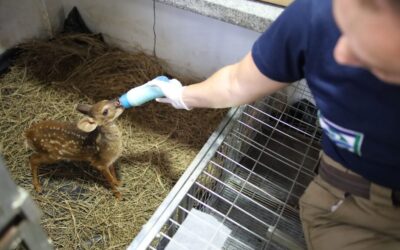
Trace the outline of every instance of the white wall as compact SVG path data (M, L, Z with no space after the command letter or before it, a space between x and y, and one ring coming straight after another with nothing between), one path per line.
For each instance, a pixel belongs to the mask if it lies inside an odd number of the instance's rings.
M108 42L129 50L139 47L151 53L153 49L153 1L147 0L99 0L95 1L89 0L0 0L0 54L6 49L26 40L34 38L47 38L55 34L61 29L65 17L73 6L77 6L89 28L96 32L102 32ZM257 32L187 11L156 2L156 14L157 56L167 61L171 66L173 70L187 76L199 77L203 78L208 76L221 67L235 62L241 58L250 50L253 43L259 35Z
M47 38L55 34L62 28L63 20L73 6L77 6L89 28L96 32L103 33L107 42L117 45L125 49L130 50L139 47L151 53L153 49L153 1L147 0L99 0L95 1L89 0L0 0L0 54L6 49L26 40L34 38ZM244 56L251 48L259 33L234 25L156 2L156 14L157 56L167 61L173 70L187 76L199 77L203 78L208 76L221 67L235 62Z
M5 50L21 42L34 38L46 38L51 36L60 29L64 18L62 4L60 0L0 0L0 54Z
M241 58L250 50L253 43L260 34L256 32L237 26L160 3L156 3L156 14L157 56L165 60L173 66L173 70L187 76L206 77L222 66L235 62ZM83 18L90 29L95 32L102 32L109 43L115 44L125 49L131 50L139 46L143 49L152 52L153 48L153 1L147 0L99 0L95 1L89 0L62 0L66 15L71 10L73 6L77 6Z
M54 34L62 28L63 21L73 6L77 6L83 18L90 29L95 32L101 32L109 43L114 44L128 50L132 50L139 47L151 53L153 49L153 1L147 0L99 0L95 1L89 0L0 0L0 52L26 39L37 38L45 38ZM253 43L260 34L254 31L160 3L156 3L156 14L157 56L165 60L171 65L173 70L186 76L190 76L204 78L210 75L222 66L235 62L241 58L250 50ZM294 102L304 96L297 96L289 87L290 102Z

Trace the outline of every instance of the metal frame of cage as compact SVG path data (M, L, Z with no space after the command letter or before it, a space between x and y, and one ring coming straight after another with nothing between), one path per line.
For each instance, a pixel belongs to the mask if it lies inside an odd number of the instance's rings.
M317 123L317 114L311 93L304 82L297 82L286 89L253 104L231 109L166 198L127 249L165 249L172 241L175 249L190 249L176 239L177 232L185 232L188 237L194 237L203 244L203 249L301 249L306 247L299 216L298 200L314 176L319 162L321 131ZM189 216L202 220L195 211L210 215L218 222L218 226L212 225L217 230L211 238L201 239L196 228L184 226L185 220ZM222 247L213 245L213 239L223 235L225 240ZM229 231L221 230L227 227Z
M53 250L53 244L43 229L40 225L41 212L32 199L27 191L16 185L13 181L8 171L4 160L2 156L0 156L0 249L15 249L38 250Z

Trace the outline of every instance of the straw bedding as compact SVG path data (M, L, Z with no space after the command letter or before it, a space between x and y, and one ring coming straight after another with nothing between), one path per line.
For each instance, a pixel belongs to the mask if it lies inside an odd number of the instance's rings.
M123 134L124 151L117 163L117 172L123 184L120 189L123 200L117 201L101 175L84 163L61 163L51 166L42 167L39 171L43 192L39 195L33 190L28 159L31 152L24 146L23 131L32 123L45 119L52 119L64 121L76 121L81 117L75 110L77 103L93 103L102 99L115 98L132 87L140 85L161 74L174 74L161 60L138 51L129 53L106 45L97 35L71 34L59 36L49 41L32 41L19 46L22 51L8 73L0 77L0 150L16 183L28 190L43 212L42 225L58 249L125 249L162 201L187 167L223 117L225 111L199 109L191 112L173 109L167 105L152 102L124 112L117 122ZM182 82L188 84L194 81L189 79Z

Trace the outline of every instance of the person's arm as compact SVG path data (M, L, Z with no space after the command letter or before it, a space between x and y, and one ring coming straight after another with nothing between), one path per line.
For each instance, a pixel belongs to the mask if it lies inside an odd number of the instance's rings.
M199 107L206 108L223 108L230 107L252 102L262 97L273 93L278 90L288 86L288 84L275 81L267 77L260 72L254 62L251 53L248 53L240 62L224 67L202 82L188 86L183 89L182 100L189 108Z
M251 53L250 51L242 60L235 64L226 66L219 70L206 80L202 82L183 87L178 80L173 79L170 84L161 84L156 81L150 84L157 85L162 90L165 96L164 98L158 98L157 101L165 103L169 103L174 107L180 109L203 108L224 108L236 106L255 101L263 96L271 94L287 86L289 84L272 80L260 72L253 60Z
M309 50L308 44L311 26L312 4L317 1L303 0L297 0L292 3L272 24L257 40L253 45L251 52L246 55L241 61L235 64L227 66L218 71L206 80L183 88L179 81L174 79L169 82L170 84L154 84L159 86L165 97L157 99L160 102L170 103L174 107L180 109L188 109L196 107L204 107L219 108L230 107L254 101L266 95L269 95L293 82L297 81L305 77L305 67L307 54Z

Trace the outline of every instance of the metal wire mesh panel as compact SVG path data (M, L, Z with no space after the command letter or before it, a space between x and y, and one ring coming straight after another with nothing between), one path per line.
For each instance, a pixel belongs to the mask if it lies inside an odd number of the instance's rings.
M193 169L178 186L168 201L164 202L157 212L131 245L136 248L161 249L297 249L306 248L298 212L298 200L314 176L319 159L321 132L317 124L317 114L311 94L304 83L298 83L291 86L291 89L273 95L252 105L247 105L235 113L228 122L229 126L224 126L219 134L198 157L198 163L194 164Z

